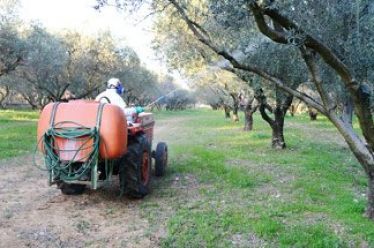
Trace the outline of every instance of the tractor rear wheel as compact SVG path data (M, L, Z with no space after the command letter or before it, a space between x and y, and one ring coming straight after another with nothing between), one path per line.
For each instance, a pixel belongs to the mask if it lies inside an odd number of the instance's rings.
M168 157L168 149L166 143L162 142L161 142L157 144L157 145L155 153L155 175L158 176L162 176L165 174L165 170L167 165Z
M58 184L58 188L61 190L62 194L69 195L79 195L83 193L86 188L86 186L85 185L77 184L70 184L63 182L62 182Z
M128 150L121 160L120 163L119 173L120 181L121 192L125 193L128 196L135 198L142 198L149 193L149 187L151 176L151 150L150 145L145 135L143 134L129 139Z

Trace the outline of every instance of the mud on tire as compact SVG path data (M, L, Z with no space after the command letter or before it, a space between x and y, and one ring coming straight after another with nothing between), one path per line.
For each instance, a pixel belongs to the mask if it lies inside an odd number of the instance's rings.
M120 161L119 175L120 181L120 190L125 194L133 198L142 198L149 193L149 186L151 174L151 149L149 144L144 134L138 135L129 139L128 148L127 152Z

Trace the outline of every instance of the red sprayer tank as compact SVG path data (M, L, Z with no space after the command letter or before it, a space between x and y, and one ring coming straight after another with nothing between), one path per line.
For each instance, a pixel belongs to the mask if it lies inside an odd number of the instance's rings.
M113 159L121 157L127 150L127 123L126 118L121 108L115 105L109 104L104 104L101 116L98 117L100 103L91 101L85 101L79 100L77 101L71 101L64 103L51 103L45 106L40 116L37 133L38 140L40 140L48 129L52 126L56 129L71 128L76 128L82 126L86 128L93 128L97 125L97 121L100 121L99 136L100 134L100 146L99 150L101 159ZM65 139L60 137L55 139L55 145L64 152L59 153L60 159L65 160L71 160L75 152L68 152L83 146L81 145L86 142L86 146L92 144L92 140L87 140L87 136L73 140ZM77 161L83 160L86 154L93 150L83 150L73 159ZM43 152L42 141L39 144L39 150Z

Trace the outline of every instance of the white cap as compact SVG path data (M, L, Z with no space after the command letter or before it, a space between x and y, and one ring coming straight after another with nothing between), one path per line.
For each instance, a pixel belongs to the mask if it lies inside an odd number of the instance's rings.
M118 87L120 83L120 80L117 78L112 78L108 80L107 83L107 87L110 88L112 87L110 86Z

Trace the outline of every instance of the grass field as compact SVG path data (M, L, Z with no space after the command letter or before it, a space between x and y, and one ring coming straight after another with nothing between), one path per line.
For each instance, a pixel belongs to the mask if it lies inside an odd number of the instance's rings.
M0 111L0 159L8 158L21 155L32 150L35 146L36 138L36 124L38 117L38 113L31 111L16 111L8 110L6 111Z
M149 235L164 225L165 231L160 245L164 247L354 247L374 247L374 222L367 220L363 215L366 202L366 179L358 163L334 129L326 119L321 118L316 122L310 122L306 116L287 117L285 135L288 148L283 151L275 151L270 148L271 133L269 127L259 116L255 115L254 130L247 133L242 131L243 123L233 123L223 118L223 113L219 111L197 110L179 112L164 112L155 114L159 125L170 123L162 136L169 145L170 159L166 179L156 180L153 192L140 202L140 215L150 223ZM1 158L16 156L31 150L35 144L35 130L37 114L32 112L9 112L0 112Z
M326 119L321 118L316 122L311 123L307 116L287 117L285 134L288 149L281 151L275 151L270 148L271 131L265 122L257 115L255 119L254 131L247 133L242 132L242 123L236 124L224 119L222 112L202 111L190 111L175 114L171 113L162 114L162 118L168 119L180 115L182 121L178 122L169 142L172 156L170 177L177 175L193 175L198 182L197 196L193 201L172 203L174 213L167 222L168 235L164 242L164 247L225 247L229 246L248 247L258 246L331 247L339 247L374 246L374 223L363 217L366 199L365 195L366 179L359 165L334 129ZM158 223L157 216L153 222Z

